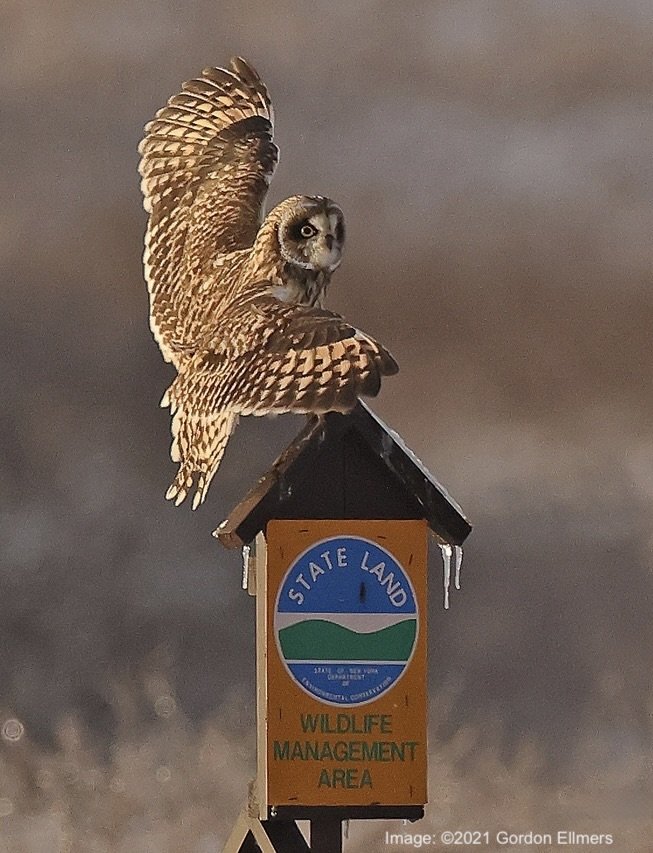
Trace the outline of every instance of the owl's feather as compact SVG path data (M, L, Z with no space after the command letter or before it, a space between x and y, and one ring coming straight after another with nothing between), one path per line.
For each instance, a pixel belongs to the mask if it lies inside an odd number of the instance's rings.
M194 346L197 329L182 320L197 301L198 288L211 274L215 257L251 247L261 222L265 197L279 155L272 138L273 113L267 90L255 71L243 59L232 59L229 70L207 67L199 78L187 82L148 125L139 149L144 205L150 215L145 240L144 266L150 297L152 330L166 360L177 364L186 357L188 348ZM219 280L213 295L219 297Z
M240 308L226 314L212 341L184 366L164 397L163 405L169 405L173 414L173 433L172 458L181 465L167 496L181 503L197 479L193 509L203 501L209 483L216 471L238 415L273 415L287 412L320 414L330 411L351 411L360 395L375 396L379 390L382 376L395 374L398 368L391 354L372 338L356 329L338 315L321 309L284 304L271 295L260 295L260 286L241 300Z

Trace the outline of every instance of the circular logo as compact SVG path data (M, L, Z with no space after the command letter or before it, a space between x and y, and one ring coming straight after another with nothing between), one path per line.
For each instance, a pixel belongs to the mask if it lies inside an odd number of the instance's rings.
M337 536L316 543L295 559L284 576L277 597L274 616L274 630L279 653L292 679L307 693L328 704L344 706L362 705L380 697L398 682L409 663L416 645L418 626L417 600L409 577L395 557L377 543L355 536Z

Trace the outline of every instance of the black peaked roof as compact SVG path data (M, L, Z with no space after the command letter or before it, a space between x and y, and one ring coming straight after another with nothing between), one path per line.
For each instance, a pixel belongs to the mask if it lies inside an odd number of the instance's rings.
M304 519L317 518L349 519L424 518L433 532L443 541L452 545L461 544L471 531L471 526L458 505L404 443L400 436L387 427L364 403L360 402L350 414L329 413L321 419L313 417L275 462L273 466L235 507L213 534L227 548L239 548L251 542L272 518Z

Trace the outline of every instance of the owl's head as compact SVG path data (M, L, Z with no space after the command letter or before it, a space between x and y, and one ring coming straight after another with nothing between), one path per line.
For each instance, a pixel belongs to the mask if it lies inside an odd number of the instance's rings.
M330 199L324 197L296 196L285 201L278 207L282 208L277 231L280 250L284 260L308 270L332 273L341 263L345 234L343 210Z

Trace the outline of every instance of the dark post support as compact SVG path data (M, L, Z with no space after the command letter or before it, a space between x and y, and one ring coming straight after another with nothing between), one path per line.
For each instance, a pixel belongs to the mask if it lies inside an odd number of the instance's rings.
M342 826L340 820L327 817L322 819L312 819L310 839L312 853L342 853Z

